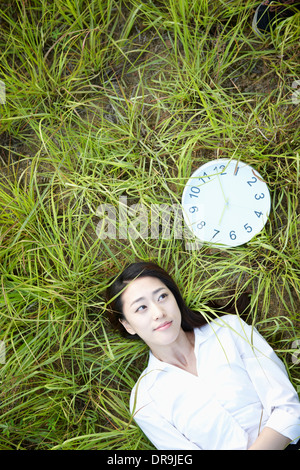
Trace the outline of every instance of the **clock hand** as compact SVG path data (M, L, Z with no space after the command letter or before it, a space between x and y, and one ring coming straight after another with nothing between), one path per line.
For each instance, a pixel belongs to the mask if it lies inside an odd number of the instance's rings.
M217 175L219 183L221 189L222 195L225 201L225 204L228 205L228 203L229 199L227 198L226 197L223 187L221 183L220 177L221 176Z
M224 198L225 204L223 208L223 210L220 217L219 224L220 226L223 219L225 212L229 205L229 198L226 197L221 181L219 173L218 176L217 174L218 179L222 194L223 198Z
M220 219L218 223L218 225L221 225L222 220L224 216L225 212L228 207L228 202L226 202L224 206L223 210L221 214Z

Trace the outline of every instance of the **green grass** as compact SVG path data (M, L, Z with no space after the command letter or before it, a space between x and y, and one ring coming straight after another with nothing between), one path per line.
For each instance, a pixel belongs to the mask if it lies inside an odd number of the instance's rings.
M6 104L1 104L0 257L1 262L0 337L6 347L6 362L0 366L0 449L152 449L151 445L135 425L128 411L130 390L145 364L147 353L144 345L119 338L109 330L105 314L104 292L109 278L135 259L153 259L173 274L189 304L202 310L209 299L224 300L233 286L237 292L252 291L251 319L285 362L293 384L300 391L299 339L300 281L299 183L300 179L299 141L299 104L292 101L294 81L299 79L299 15L289 18L264 42L255 37L250 26L256 2L191 0L162 1L66 0L3 3L0 15L0 79L6 84ZM103 203L118 208L119 201L126 196L128 206L141 202L149 211L154 204L180 204L183 189L192 171L202 164L219 156L240 158L256 168L266 180L271 190L272 212L265 230L245 246L222 251L205 247L192 251L171 232L169 238L136 237L133 224L128 238L100 239L96 232L99 221L98 207Z

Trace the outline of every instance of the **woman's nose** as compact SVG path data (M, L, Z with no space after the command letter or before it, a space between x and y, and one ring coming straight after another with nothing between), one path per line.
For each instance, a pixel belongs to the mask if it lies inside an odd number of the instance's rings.
M164 312L162 308L159 306L155 304L153 304L152 309L152 315L154 319L158 319L164 316Z

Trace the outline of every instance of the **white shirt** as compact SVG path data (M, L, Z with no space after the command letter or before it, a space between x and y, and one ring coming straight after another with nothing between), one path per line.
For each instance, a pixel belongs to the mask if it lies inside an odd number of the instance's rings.
M197 361L198 377L173 365L160 361L150 352L148 367L143 372L131 393L130 408L136 422L157 449L164 450L200 450L220 450L224 449L239 450L248 449L265 425L293 440L295 444L300 436L300 405L299 398L289 379L284 366L273 350L257 331L235 315L225 315L195 330L195 342L194 349Z

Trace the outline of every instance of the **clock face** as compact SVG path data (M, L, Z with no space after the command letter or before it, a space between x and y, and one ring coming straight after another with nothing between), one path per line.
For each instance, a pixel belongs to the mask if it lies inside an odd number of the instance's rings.
M225 159L217 159L209 162L200 167L193 173L185 187L182 198L182 204L185 223L198 239L204 243L232 247L244 244L261 231L268 220L271 204L270 194L267 186L258 172L249 165L240 161Z

